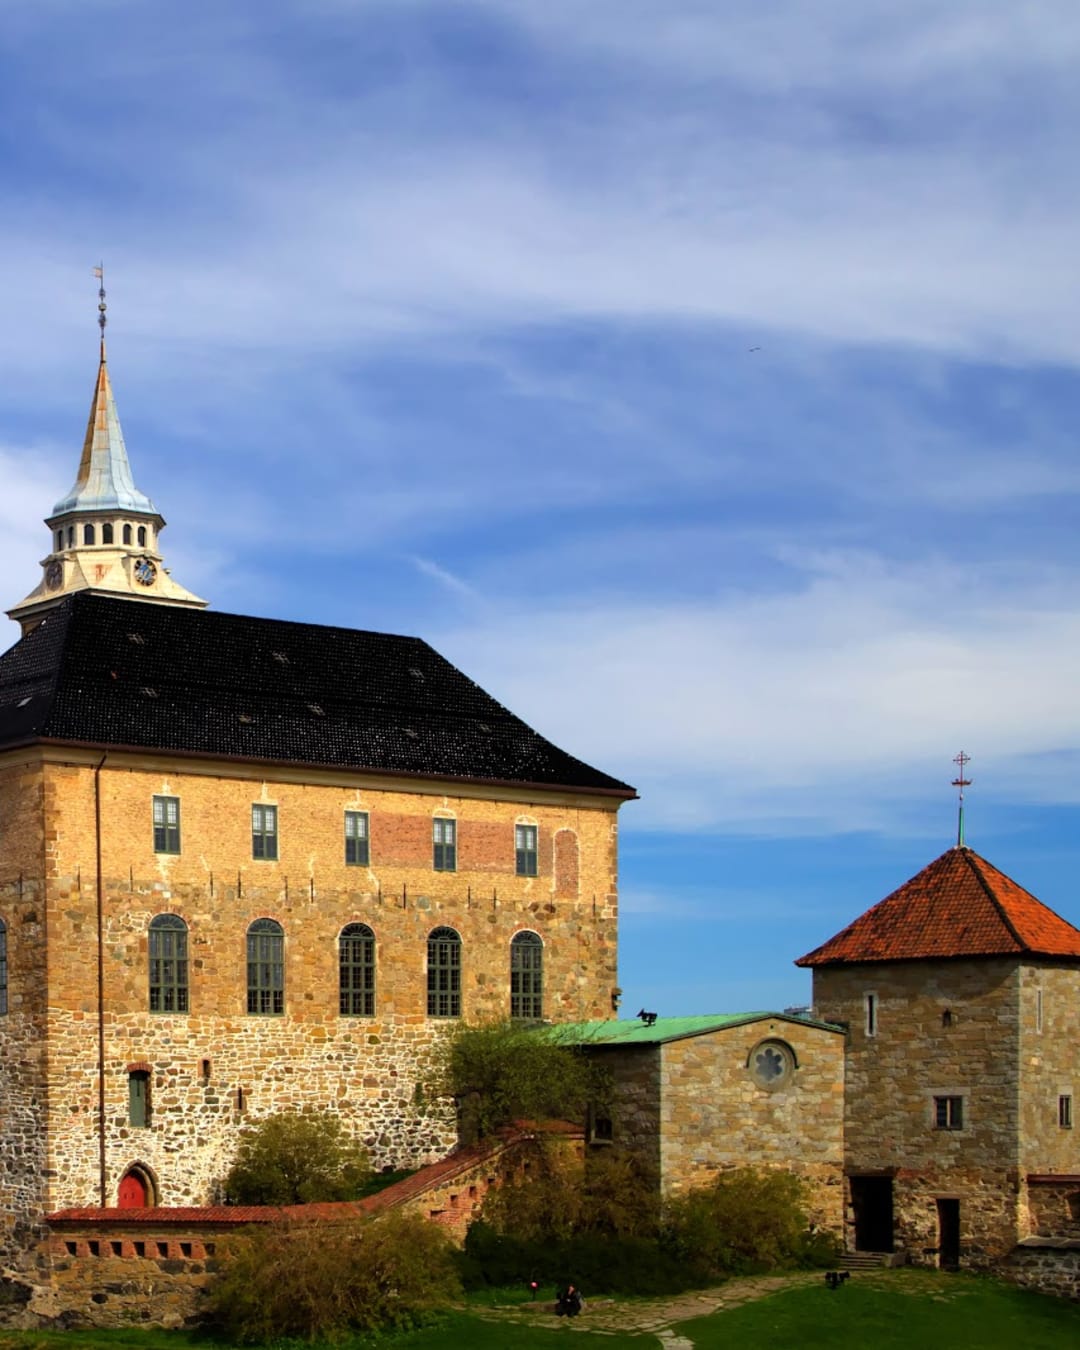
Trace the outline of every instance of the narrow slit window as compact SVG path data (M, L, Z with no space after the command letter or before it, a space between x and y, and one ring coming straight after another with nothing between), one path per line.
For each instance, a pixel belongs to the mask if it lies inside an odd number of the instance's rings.
M278 859L278 823L276 806L261 804L252 804L252 855L254 859L273 860Z
M867 1037L875 1037L877 1030L877 1017L878 1011L876 994L868 992L865 996L865 1028Z
M0 919L0 1016L8 1013L8 963L7 930L6 924Z
M144 1070L137 1070L129 1073L128 1079L129 1087L129 1124L133 1127L145 1127L149 1125L149 1074Z
M357 811L346 811L344 822L345 852L345 864L353 866L367 866L370 860L369 841L369 813Z
M517 824L515 830L516 875L533 877L538 874L538 828L534 825Z
M1059 1127L1065 1129L1071 1129L1073 1123L1072 1098L1072 1094L1060 1094L1058 1100L1058 1111Z

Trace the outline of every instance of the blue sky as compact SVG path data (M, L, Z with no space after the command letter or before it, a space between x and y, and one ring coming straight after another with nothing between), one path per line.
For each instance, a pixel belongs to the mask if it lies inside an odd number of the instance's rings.
M1080 608L1077 527L1080 336L1080 10L1072 0L828 0L752 5L715 0L190 0L7 0L0 30L0 239L7 265L0 349L0 557L9 605L31 589L49 541L41 520L74 477L97 356L93 264L106 261L111 371L136 479L169 521L162 549L178 580L222 609L420 634L550 738L640 789L622 813L622 980L628 1003L675 1015L805 1003L810 980L790 964L954 842L953 754L971 753L968 842L1080 925Z

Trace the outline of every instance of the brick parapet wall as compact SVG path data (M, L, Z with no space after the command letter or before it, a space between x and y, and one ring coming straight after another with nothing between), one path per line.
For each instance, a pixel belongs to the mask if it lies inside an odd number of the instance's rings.
M127 1210L91 1208L70 1209L50 1215L36 1257L37 1274L27 1269L19 1276L21 1297L9 1306L2 1320L9 1326L34 1327L53 1324L118 1327L140 1323L171 1328L196 1323L203 1314L206 1295L231 1234L250 1224L293 1223L335 1225L360 1222L392 1209L416 1213L439 1224L457 1244L463 1242L469 1223L477 1216L488 1191L518 1170L538 1132L580 1159L582 1132L566 1125L538 1126L522 1124L478 1145L461 1149L363 1201L280 1207L192 1207Z

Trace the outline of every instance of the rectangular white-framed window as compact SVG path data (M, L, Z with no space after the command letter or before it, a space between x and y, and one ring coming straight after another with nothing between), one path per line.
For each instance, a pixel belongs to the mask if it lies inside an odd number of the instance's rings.
M446 818L434 818L433 823L433 869L437 871L456 871L456 820Z
M154 851L159 854L180 854L180 798L172 796L154 795L152 801L152 811Z
M257 803L252 805L252 855L254 859L273 860L278 859L278 822L276 806Z
M344 814L345 865L358 866L368 866L370 859L369 836L369 818L367 812L346 810Z
M518 824L515 828L516 875L534 877L538 875L538 827L534 825Z
M878 1026L878 995L874 992L867 992L864 996L865 1026L865 1032L868 1037L876 1037Z
M1073 1122L1072 1093L1059 1094L1058 1101L1058 1124L1061 1129L1071 1129Z

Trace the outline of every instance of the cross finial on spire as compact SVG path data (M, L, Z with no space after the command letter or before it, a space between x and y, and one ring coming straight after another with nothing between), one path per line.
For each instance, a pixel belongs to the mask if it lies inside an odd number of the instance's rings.
M99 281L98 323L101 334L101 353L103 361L105 355L104 346L105 330L107 321L106 312L107 308L106 301L106 292L104 286L104 270L103 262L93 269L93 274Z
M958 776L952 781L952 785L958 789L959 798L958 805L958 823L957 846L964 847L964 788L970 786L972 781L964 776L966 765L971 762L971 757L962 751L952 759L959 767Z

